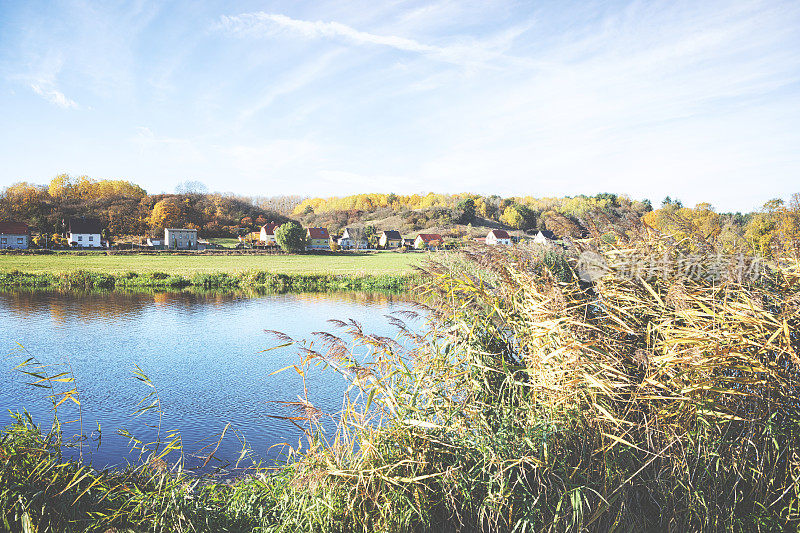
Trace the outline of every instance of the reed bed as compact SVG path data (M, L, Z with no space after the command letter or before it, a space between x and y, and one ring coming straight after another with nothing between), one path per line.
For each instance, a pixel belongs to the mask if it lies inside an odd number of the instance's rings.
M754 277L703 270L719 256L710 246L698 254L697 242L676 243L661 235L644 235L577 242L566 253L529 248L482 248L459 259L428 265L426 288L435 327L423 338L408 331L398 316L392 318L412 347L367 335L354 324L339 324L354 341L374 347L374 364L355 364L342 337L321 337L327 352L302 347L305 363L322 362L350 376L363 401L350 403L342 413L336 438L326 441L318 432L301 462L317 494L336 495L324 520L287 525L315 530L369 531L795 531L800 524L800 423L798 365L799 276L796 263L772 264ZM628 268L650 258L678 262L689 251L697 261L694 270L643 276ZM603 260L605 274L591 282L579 278L577 259L587 252Z
M104 529L199 531L786 531L800 528L800 381L799 377L800 269L792 260L763 265L756 275L743 276L734 268L708 270L718 255L711 242L681 241L635 229L569 244L567 249L481 247L428 264L422 274L426 305L386 317L399 330L395 339L372 335L354 321L334 321L330 332L317 332L312 339L293 339L274 331L278 347L297 346L299 360L282 371L295 372L303 382L309 367L324 366L350 384L340 413L323 413L314 406L314 391L306 389L300 398L275 398L273 420L297 425L305 435L276 472L259 468L232 485L197 483L177 472L153 470L152 459L139 468L143 483L110 481L120 474L92 473L73 463L42 463L46 457L58 457L58 446L47 448L51 438L22 419L4 432L0 447L0 487L14 487L0 494L10 530L27 520L39 531ZM640 269L640 264L678 265L691 253L692 269ZM69 509L40 496L41 492L77 498ZM409 321L423 314L430 325L419 332ZM586 257L602 267L586 277Z

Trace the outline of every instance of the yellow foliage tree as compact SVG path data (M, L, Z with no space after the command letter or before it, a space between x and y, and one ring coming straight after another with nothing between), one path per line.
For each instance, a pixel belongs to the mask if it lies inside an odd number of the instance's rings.
M751 247L754 252L769 258L781 257L787 255L794 257L800 256L800 193L795 193L787 207L781 199L771 200L764 205L761 212L753 215L747 225L745 231L745 239Z
M62 198L70 196L70 190L72 186L69 175L62 173L53 178L49 184L48 191L51 197L56 198Z
M149 224L152 229L161 229L173 227L182 227L184 219L184 215L183 204L178 200L174 198L166 198L155 204L149 218Z
M520 228L523 222L523 218L516 209L512 206L507 206L500 217L500 222L510 227L515 228Z
M678 241L691 238L699 238L705 240L714 240L719 236L722 229L722 220L709 203L701 203L692 208L680 208L671 203L663 208L646 213L642 218L643 222L649 226L663 233L670 234Z

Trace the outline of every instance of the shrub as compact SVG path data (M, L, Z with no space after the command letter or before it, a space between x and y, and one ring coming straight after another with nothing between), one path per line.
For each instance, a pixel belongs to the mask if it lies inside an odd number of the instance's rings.
M276 241L283 250L287 252L297 252L305 250L305 232L301 226L295 222L291 221L281 225L275 229L275 233Z

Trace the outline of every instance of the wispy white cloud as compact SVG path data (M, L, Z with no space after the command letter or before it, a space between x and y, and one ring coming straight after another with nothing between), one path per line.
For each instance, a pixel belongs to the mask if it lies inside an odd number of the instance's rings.
M311 21L292 18L282 14L258 12L231 16L222 16L220 24L223 28L235 34L248 35L273 35L280 30L288 30L309 39L330 38L338 38L359 45L371 45L385 47L401 51L419 54L443 62L467 66L479 66L501 56L500 52L493 48L471 39L465 42L444 46L431 45L409 38L392 35L384 35L362 31L342 23L336 22ZM525 30L519 29L517 35Z
M32 83L30 86L33 91L38 95L42 97L49 102L64 109L78 108L78 104L73 100L64 95L61 91L51 87L44 87L37 83Z
M75 100L66 96L59 88L58 79L63 67L64 62L61 52L49 51L32 60L25 72L12 75L11 79L29 87L34 93L50 103L64 109L77 109L79 106Z

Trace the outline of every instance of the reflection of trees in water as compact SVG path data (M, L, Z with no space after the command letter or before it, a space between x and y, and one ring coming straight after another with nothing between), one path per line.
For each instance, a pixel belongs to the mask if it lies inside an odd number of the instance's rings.
M377 303L381 304L406 301L412 301L408 295L376 292L339 291L341 292L306 293L290 293L297 300L310 302L329 301L337 301L351 303L367 303L372 304Z
M242 298L240 294L200 294L188 292L137 292L115 291L110 292L38 290L27 290L0 291L0 306L26 317L34 317L48 314L54 324L62 325L71 320L92 321L106 321L133 318L151 308L177 308L190 311L199 310L210 303L219 305Z
M271 297L282 297L310 303L335 301L345 303L368 304L386 304L401 301L411 301L407 295L348 291L313 293L276 293L254 290L207 292L183 291L169 292L85 291L67 291L32 289L20 289L11 291L0 291L0 307L11 310L21 316L30 317L48 314L55 325L62 325L71 320L92 321L106 321L133 318L151 308L162 309L179 309L187 313L200 312L210 305L217 308L256 298Z
M145 299L153 297L139 294L86 292L70 291L33 290L0 291L0 306L11 310L20 316L33 317L48 314L54 324L62 325L71 320L81 320L86 321L115 319L139 314L144 306Z

